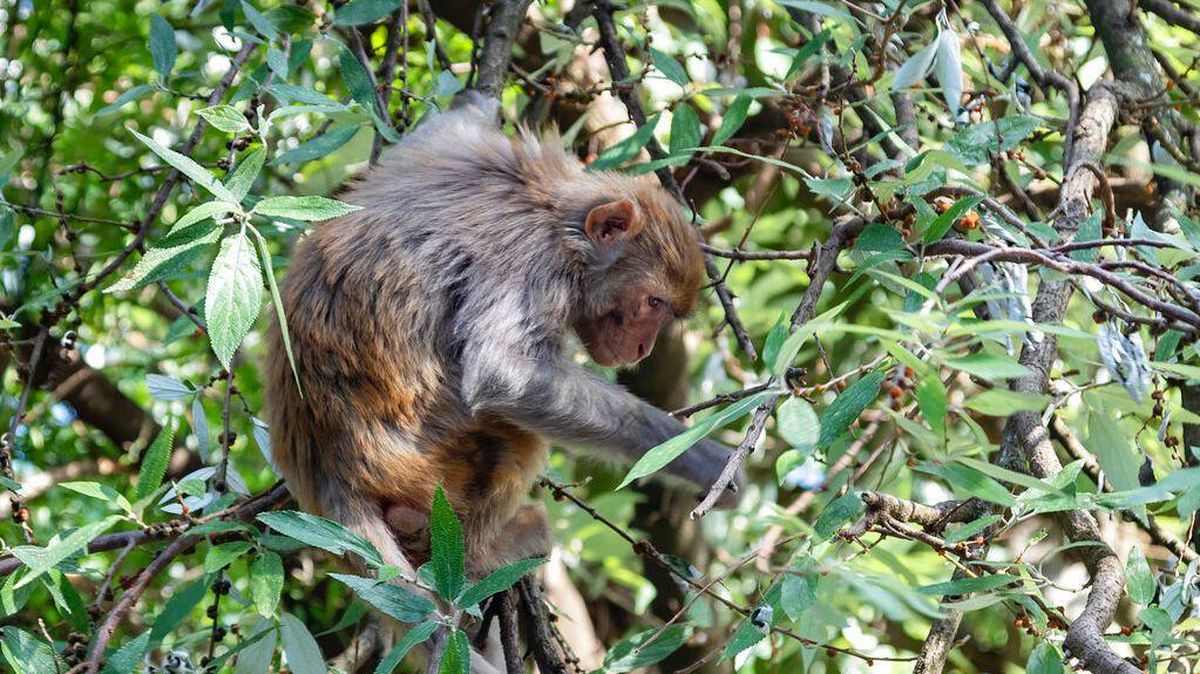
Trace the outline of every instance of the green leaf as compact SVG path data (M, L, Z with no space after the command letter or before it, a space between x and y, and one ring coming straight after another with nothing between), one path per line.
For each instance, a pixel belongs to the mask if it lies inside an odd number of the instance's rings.
M690 81L685 68L669 55L654 48L649 49L652 58L653 66L663 74L666 78L682 87L686 87Z
M1045 640L1038 642L1030 653L1026 667L1026 674L1064 674L1063 658L1057 647Z
M769 630L761 630L748 619L741 622L729 639L722 654L722 660L731 659L760 641L765 637ZM767 589L763 596L762 605L774 609L778 609L781 600L782 582L776 582ZM779 619L781 610L773 610L771 617L770 626L774 626Z
M224 216L237 210L237 205L216 200L203 203L191 209L176 221L163 239L159 243L160 247L164 241L173 242L182 238L187 239L190 234L193 238L197 233L208 230L215 230L216 227L191 229L193 225L206 220Z
M931 472L942 477L947 483L969 494L990 502L1006 506L1013 506L1016 502L1015 497L1000 483L976 469L960 463L952 463L935 467Z
M788 397L776 410L777 429L781 437L796 450L803 455L810 453L816 446L820 438L820 422L810 403L800 397Z
M688 104L680 102L673 111L670 131L669 154L674 155L679 155L690 152L701 144L703 133L700 121L697 114Z
M257 318L261 307L263 290L262 274L256 254L248 237L243 232L224 238L210 274L205 301L205 316L208 322L208 332L213 350L222 364L228 368L237 349Z
M27 573L15 584L14 589L20 589L73 555L85 551L88 544L95 538L109 529L124 518L114 515L79 527L66 536L44 547L32 546L17 546L12 548L12 554L23 562L28 568Z
M1155 582L1152 572L1143 552L1139 546L1133 546L1130 551L1126 566L1127 590L1132 601L1143 606L1149 605L1153 600L1155 588Z
M265 148L261 145L256 147L238 163L232 172L226 176L225 184L231 192L242 199L247 195L254 182L258 177L264 164L266 153Z
M799 621L804 614L816 603L816 590L819 577L816 573L799 574L790 572L782 576L780 605L792 621Z
M946 431L945 420L948 408L946 389L935 372L934 373L928 376L922 376L914 391L922 415L933 431L940 437L944 437Z
M1052 485L1035 477L999 466L989 462L970 457L960 457L955 457L956 461L993 478L1036 491L1048 493L1058 493L1058 489Z
M339 63L344 83L352 98L367 110L378 115L376 98L370 75L359 60L348 49L344 48L340 51Z
M151 632L147 631L137 637L127 641L106 659L104 667L100 674L134 674L143 663L142 661L148 649Z
M397 9L400 4L400 0L354 0L336 9L333 24L339 26L357 26L374 22L387 16Z
M271 217L281 217L305 221L320 221L343 216L362 209L361 207L320 196L280 196L266 198L256 204L250 213Z
M156 154L171 166L178 170L193 182L203 187L219 199L231 203L239 203L239 199L215 178L212 173L188 157L163 146L152 139L130 129L131 133Z
M292 674L325 674L326 668L318 645L308 629L300 620L290 613L283 613L280 619L282 647Z
M358 124L333 126L322 134L288 151L272 160L271 165L302 164L326 156L347 143L361 128Z
M267 550L262 550L251 567L250 590L250 595L259 614L268 618L275 615L284 582L284 570L280 556L274 552Z
M274 309L276 313L276 319L281 335L286 355L293 375L297 390L303 399L303 392L290 339L290 332L278 286L274 275L272 263L266 241L257 230L251 226L250 230L256 238L262 266L265 271Z
M252 543L245 541L235 541L212 546L206 555L204 562L204 568L207 573L215 573L221 570L246 553L252 548Z
M841 527L857 518L865 508L860 496L857 492L852 490L829 503L820 514L813 526L815 536L820 540L829 540Z
M91 481L61 482L59 486L96 499L116 505L132 516L136 514L134 507L126 497L110 486Z
M437 630L438 622L423 622L408 630L403 636L387 654L383 657L374 671L374 674L391 674L411 649L415 646L426 641Z
M529 571L547 562L545 558L532 558L519 561L496 570L475 584L465 588L454 603L461 608L465 608L476 605L488 597L507 590Z
M247 0L243 0L241 3L242 8L247 20L256 31L271 41L276 37L276 26L272 20L260 12Z
M243 113L229 105L219 105L201 109L196 112L214 127L221 131L234 134L249 130L251 126Z
M605 657L603 671L607 674L618 674L650 666L662 661L683 646L689 637L690 625L683 623L675 623L663 629L655 628L646 630L625 638L613 645Z
M256 519L278 532L311 546L319 548L340 556L352 552L360 556L369 564L376 567L384 566L384 562L380 554L369 541L338 523L318 516L296 511L275 511L258 515Z
M650 475L660 470L713 430L743 416L760 403L768 394L761 393L748 397L730 405L719 412L704 418L682 433L648 450L631 468L617 489L622 489L637 479Z
M1139 487L1140 483L1137 476L1140 464L1133 452L1131 444L1116 421L1108 415L1098 411L1088 416L1088 437L1085 445L1097 458L1107 478L1117 490L1132 490Z
M993 388L971 395L965 402L966 407L985 415L1006 417L1018 411L1043 411L1051 400L1049 395L1037 395L1013 391L1002 388Z
M610 170L617 167L629 160L634 158L651 139L659 118L657 113L628 138L607 148L594 160L586 167L590 171Z
M923 239L927 243L935 242L941 239L952 226L969 211L977 206L982 200L982 196L968 196L960 199L946 210L935 218L926 230Z
M952 544L971 539L989 527L1001 521L1002 517L998 515L989 515L964 524L952 524L947 527L943 536L943 540L948 544Z
M277 631L273 625L264 620L260 620L255 624L255 628L249 631L257 636L252 637L250 643L243 643L244 647L238 655L234 674L269 674L278 638ZM266 629L258 630L257 627L267 624ZM262 637L257 637L260 633Z
M796 52L785 76L785 79L789 79L800 70L808 60L819 52L831 35L830 29L824 29L805 42Z
M46 674L50 672L64 671L68 668L65 663L59 662L57 653L44 642L30 634L12 626L0 627L0 653L11 668L14 674Z
M946 143L946 150L969 167L987 163L990 155L995 155L1014 148L1040 125L1041 121L1039 117L1028 115L1006 116L999 120L971 124L967 126Z
M136 99L153 90L153 87L149 85L138 85L125 91L112 103L102 108L96 112L95 117L96 119L108 116L118 111L126 104Z
M177 53L177 48L174 28L160 15L152 13L149 40L149 49L151 53L154 68L160 74L164 80L168 79L176 61Z
M175 433L177 429L177 420L171 416L154 440L146 450L141 465L134 500L141 500L154 492L161 484L169 463Z
M783 315L781 315L769 331L764 343L762 351L763 362L768 371L773 372L777 371L777 363L783 345L788 338L789 334L785 324Z
M137 289L158 281L168 279L178 274L200 255L208 250L219 238L221 230L214 222L199 222L171 235L171 245L154 247L147 251L130 272L106 289L106 293Z
M933 595L947 595L956 596L979 592L985 592L1003 587L1020 581L1019 577L1007 574L996 574L992 575L985 575L973 578L969 577L923 586L917 590L920 594Z
M435 608L433 602L426 597L420 596L398 585L370 578L347 574L331 573L330 576L350 587L357 595L380 611L402 622L413 623L423 621Z
M442 654L438 670L439 674L470 674L470 647L465 633L455 628L450 635Z
M167 635L174 631L188 616L204 597L215 577L211 575L206 575L174 592L164 605L154 622L151 632L151 643L158 644Z
M723 144L734 136L744 123L752 100L749 96L739 95L728 107L725 112L721 123L710 142L710 146L718 146Z
M1028 368L1008 357L981 352L977 352L960 358L951 358L944 361L947 366L990 381L999 381L1027 376L1030 372Z
M460 594L465 580L464 553L464 541L461 523L448 502L440 484L435 491L432 505L430 522L431 554L430 562L434 573L436 589L441 596L450 602Z
M451 96L464 89L464 85L450 70L444 70L439 73L436 82L434 96L439 98Z
M876 398L885 375L882 370L876 370L856 382L844 391L829 405L820 421L820 434L817 449L825 449L848 431L849 427Z

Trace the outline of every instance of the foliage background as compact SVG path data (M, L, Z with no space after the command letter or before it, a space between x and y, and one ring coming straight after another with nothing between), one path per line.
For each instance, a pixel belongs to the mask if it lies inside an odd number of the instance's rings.
M538 2L511 35L513 67L499 72L506 125L557 126L584 161L659 174L677 183L696 212L725 288L707 290L703 311L670 333L643 368L615 376L634 391L671 410L714 398L718 405L685 416L748 453L749 486L738 509L689 519L697 497L648 482L615 491L624 474L554 455L543 489L558 545L541 578L580 668L616 670L626 637L648 630L668 644L658 668L755 671L1063 671L1064 651L1095 671L1186 671L1196 666L1200 484L1197 256L1197 11L1192 0L985 2L705 0L630 4ZM328 574L341 570L337 556L274 533L253 516L285 498L270 464L258 369L271 285L247 258L212 276L217 234L244 237L241 217L162 241L175 223L210 197L195 176L184 179L132 132L183 153L223 181L262 149L246 207L269 195L328 195L420 119L489 67L482 34L512 3L443 2L314 2L5 0L0 6L0 163L5 447L0 602L3 666L18 672L65 671L73 665L128 672L175 651L233 672L373 670L383 648L364 600ZM306 201L254 221L278 275L306 221L330 216L331 202ZM187 540L179 501L202 517L222 510L250 526ZM162 464L175 513L150 499ZM221 658L264 633L255 657ZM213 289L232 278L234 290L220 301ZM1055 248L1071 238L1104 247ZM717 293L737 296L732 316Z

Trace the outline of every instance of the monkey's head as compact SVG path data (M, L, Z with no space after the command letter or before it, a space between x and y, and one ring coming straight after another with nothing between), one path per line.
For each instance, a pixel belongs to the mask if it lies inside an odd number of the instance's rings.
M573 327L592 359L601 366L623 366L637 363L649 354L663 325L673 319L685 316L694 309L704 273L703 258L697 234L676 203L659 187L641 182L642 187L625 197L611 198L592 206L586 213L581 230L588 251L581 302L577 309Z

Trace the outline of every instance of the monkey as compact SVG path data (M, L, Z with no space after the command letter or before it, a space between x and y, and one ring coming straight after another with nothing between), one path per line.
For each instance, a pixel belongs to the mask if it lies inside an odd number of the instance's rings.
M278 320L268 330L266 399L274 459L301 508L337 521L374 543L387 563L416 567L428 559L428 519L435 488L439 483L463 525L469 574L477 577L520 559L546 555L551 543L544 510L526 500L548 456L548 442L594 451L603 459L629 462L685 429L678 421L572 360L571 335L600 367L631 366L648 355L663 324L693 312L704 273L698 235L680 207L653 177L587 170L552 131L540 138L525 128L511 139L498 127L499 102L474 92L425 120L383 155L382 161L338 196L361 210L316 225L299 240L280 292L299 381L295 381ZM715 482L731 454L728 447L705 437L666 467L670 475L706 488ZM722 495L722 506L735 504L739 479Z

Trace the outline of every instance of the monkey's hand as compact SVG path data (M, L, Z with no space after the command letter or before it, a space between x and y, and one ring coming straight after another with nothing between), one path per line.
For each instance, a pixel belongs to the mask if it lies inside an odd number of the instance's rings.
M722 444L707 438L703 438L671 463L667 469L678 474L688 476L699 486L707 490L716 482L728 463L732 451ZM739 466L734 478L723 492L716 503L716 508L729 509L736 507L740 499L741 491L745 484L745 466Z

